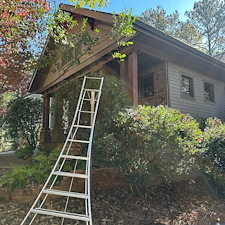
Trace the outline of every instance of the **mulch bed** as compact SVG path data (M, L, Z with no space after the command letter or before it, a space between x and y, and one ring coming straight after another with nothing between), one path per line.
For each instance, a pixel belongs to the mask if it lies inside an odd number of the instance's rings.
M208 225L214 222L219 218L223 221L225 221L225 202L220 201L212 195L209 188L203 183L197 183L184 181L175 183L172 185L163 185L156 187L153 191L149 191L147 195L142 195L136 196L129 190L124 189L116 191L100 191L92 194L92 203L93 225L118 225L122 224L127 225L151 225L155 224L162 225ZM32 204L22 204L0 200L0 225L19 225ZM61 224L59 218L47 218L42 216L33 224L46 225L54 225ZM67 221L66 220L65 225L86 224L81 222ZM61 206L62 202L59 198L59 200L49 203L57 207ZM77 205L73 202L74 207L71 207L74 209ZM77 204L79 208L81 206Z

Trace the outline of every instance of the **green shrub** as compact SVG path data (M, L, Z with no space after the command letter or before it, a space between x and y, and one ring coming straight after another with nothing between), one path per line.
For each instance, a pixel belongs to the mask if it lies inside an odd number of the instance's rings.
M6 126L6 128L10 137L14 138L18 138L26 140L28 145L32 148L35 149L36 146L38 141L39 135L40 130L42 122L42 102L40 99L36 99L29 97L25 97L23 98L19 98L15 100L14 100L10 103L10 107L5 120Z
M97 119L95 127L93 142L92 154L92 164L95 168L98 167L107 167L111 165L109 160L106 154L101 154L103 153L99 147L102 144L98 142L104 135L106 133L110 133L113 121L113 117L118 114L120 110L130 105L131 101L124 87L123 82L119 80L114 76L104 75L104 83L102 91L101 99L99 107ZM68 117L72 121L74 110L74 104L78 99L83 79L77 79L72 82L64 82L57 93L58 98L62 98L69 102L68 110ZM84 132L76 134L78 139L87 139L89 134ZM88 84L93 88L98 88L94 85L96 85L96 81L90 80ZM82 154L86 154L86 146L82 150ZM98 76L100 75L94 74L90 74L87 76ZM83 115L81 119L86 119ZM85 166L81 166L82 169ZM89 117L87 120L89 121Z
M102 139L104 139L106 134L110 134L114 132L114 117L122 110L127 107L131 105L131 101L128 96L127 92L124 88L124 84L114 76L105 75L104 82L102 93L99 109L99 113L98 118L96 122L94 134L92 153L93 152L92 160L93 158L93 165L95 168L104 167L108 167L112 166L112 164L108 155L109 154L105 154L104 147Z
M29 165L23 166L17 166L9 171L8 173L4 175L2 179L0 180L0 184L5 187L10 191L14 189L15 188L20 188L25 187L31 185L43 184L48 177L57 158L58 158L59 153L60 152L55 150L50 153L50 155L47 155L41 154L31 159L31 163ZM70 170L73 167L69 167Z
M210 186L211 186L213 193L220 199L224 200L225 198L225 178L223 174L216 172L211 172L213 171L206 173L203 174L206 176L206 177Z
M203 141L204 148L206 149L199 161L199 163L204 173L208 180L210 185L217 196L222 199L225 199L225 179L224 175L225 169L225 126L220 119L216 118L207 118L205 122Z
M202 144L205 149L205 151L200 161L201 166L204 171L209 172L212 170L216 170L219 172L225 172L225 125L222 123L220 119L216 118L207 118L206 123L205 121L205 126L203 134Z
M24 159L28 159L32 157L33 153L33 149L30 147L26 147L18 149L17 149L15 154L17 158Z
M99 148L102 152L102 155L106 154L113 164L126 173L128 178L131 183L146 188L152 185L152 178L156 177L169 181L173 179L173 176L189 173L193 168L197 168L196 161L196 155L200 155L202 151L199 147L199 140L201 140L202 134L195 119L188 115L183 114L176 110L162 106L155 107L137 106L138 107L129 108L121 112L115 118L110 130L111 132L105 134L102 138L98 140Z

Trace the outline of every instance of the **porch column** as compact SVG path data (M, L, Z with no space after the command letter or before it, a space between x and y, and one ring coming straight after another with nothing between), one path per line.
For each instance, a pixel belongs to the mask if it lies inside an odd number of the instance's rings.
M55 118L54 127L51 132L52 136L51 142L54 143L63 143L65 139L65 137L63 127L63 100L60 95L56 95L55 100L56 101L55 106L54 116Z
M128 55L128 84L129 94L132 100L132 103L135 105L139 104L138 103L138 63L137 52L135 51Z
M45 143L49 143L51 142L51 138L49 126L49 120L50 104L50 97L49 95L45 95L44 97L43 95L43 122L42 129L40 135L40 142L41 144Z
M124 82L124 84L126 80L125 77L125 72L126 74L125 67L125 61L121 61L120 64L120 80Z

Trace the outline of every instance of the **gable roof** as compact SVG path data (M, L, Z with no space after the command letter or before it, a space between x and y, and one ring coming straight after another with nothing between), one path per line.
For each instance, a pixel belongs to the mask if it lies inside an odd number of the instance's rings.
M157 46L158 51L163 51L165 54L162 56L165 61L167 60L175 63L180 60L183 65L188 65L195 70L203 74L207 73L208 75L213 77L219 80L225 81L225 63L216 58L213 57L194 48L171 36L170 36L159 30L137 19L136 20L133 25L135 30L142 35L139 39L135 37L134 42L136 41L143 44L147 45ZM63 11L89 18L93 19L102 23L108 25L112 26L113 22L113 14L99 11L92 10L81 8L76 8L73 6L65 4L60 4L60 7ZM38 91L34 84L38 82L42 82L40 76L38 76L41 70L37 70L39 71L35 71L28 90L30 92L38 92ZM50 44L50 39L46 42L46 46ZM42 53L43 55L45 52L45 48Z

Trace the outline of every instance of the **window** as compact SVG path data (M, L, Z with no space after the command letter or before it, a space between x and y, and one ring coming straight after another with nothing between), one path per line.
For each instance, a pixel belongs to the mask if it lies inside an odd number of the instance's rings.
M150 73L152 74L149 74L141 78L140 79L140 84L139 88L140 92L140 97L142 98L146 98L154 95L154 73Z
M181 91L183 96L185 96L194 97L193 82L193 78L183 75L182 74L181 87Z
M214 89L213 85L208 83L204 83L204 89L205 95L205 99L210 101L214 101Z

